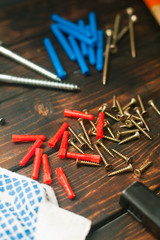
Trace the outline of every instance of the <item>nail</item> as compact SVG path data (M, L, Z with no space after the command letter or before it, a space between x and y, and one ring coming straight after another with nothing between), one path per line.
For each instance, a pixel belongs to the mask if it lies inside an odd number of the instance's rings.
M138 101L134 98L131 98L130 102L126 105L123 107L123 111L132 105L136 104L137 102Z
M83 142L76 133L71 127L68 127L69 130L76 139L80 144L80 148L83 150L87 147L86 143Z
M68 143L73 146L76 150L83 154L85 153L74 143L72 139L70 139L69 138Z
M120 14L117 14L115 17L114 26L113 35L112 42L110 46L111 50L112 53L116 53L118 50L117 46L116 46L118 34L121 17Z
M94 144L94 146L96 150L101 157L102 161L104 162L105 168L106 170L110 170L112 167L112 165L107 162L107 161L98 147L97 144Z
M32 179L36 179L35 180L38 178L40 166L42 161L42 157L43 149L39 148L36 148L35 151L35 155L33 164Z
M89 137L83 122L83 119L81 118L79 118L78 121L81 126L85 136L90 145L92 145L92 144Z
M132 157L127 157L122 154L121 153L114 149L111 150L116 153L116 154L124 159L127 163L131 163L132 161Z
M122 144L134 139L139 138L140 138L140 136L139 132L136 132L135 134L119 142L119 144Z
M113 99L113 103L111 109L112 111L117 112L118 110L117 106L116 105L116 96L114 94Z
M68 131L64 131L61 143L58 154L59 158L64 159L68 148L68 142L69 132Z
M2 46L0 46L0 53L5 56L10 58L31 69L43 75L44 76L53 80L61 81L61 80L58 76L53 73L52 73L37 65L15 53Z
M134 109L138 115L141 119L145 126L148 131L150 131L149 127L148 126L140 112L139 108L137 107L134 108Z
M117 132L117 136L118 140L121 136L126 136L126 135L130 134L141 131L138 129L131 129L133 130L123 131L122 132L118 130Z
M160 115L160 112L154 103L154 101L152 99L148 101L148 104L153 107L153 109L158 113L156 114Z
M45 135L29 135L25 134L23 135L19 135L13 134L12 137L12 142L25 142L36 141L38 138L42 140L43 141L45 141L46 137Z
M152 162L153 161L150 161L146 163L141 166L140 169L136 169L135 168L134 173L137 177L141 177L141 175L145 170L151 166Z
M92 147L85 138L83 134L81 133L77 136L82 139L85 144L93 151L95 150L92 148Z
M74 110L70 110L66 109L64 111L64 116L69 117L80 118L89 120L93 120L94 118L94 116L90 114L86 114L79 111Z
M126 116L124 114L120 105L119 101L116 99L116 103L120 114L120 121L124 122L126 120Z
M129 30L130 40L131 52L132 58L135 58L136 56L135 43L134 34L133 23L131 19L131 17L133 13L133 8L129 7L131 8L127 8L126 11L128 15L128 20L129 18L128 22L129 20Z
M142 100L139 94L137 96L142 112L142 116L148 116L149 115L148 111L145 110Z
M52 183L51 174L51 170L49 165L48 158L47 154L43 154L42 157L43 171L44 172L43 181L45 184L51 184Z
M151 140L153 139L139 126L133 119L130 119L131 122L142 132L145 136Z
M83 154L71 152L67 152L66 157L69 158L75 159L79 158L78 159L91 162L100 163L100 156L98 155L87 154Z
M113 157L114 157L114 156L107 147L103 144L102 139L100 139L96 141L96 145L97 144L104 148L104 149L107 153Z
M19 161L20 166L24 166L30 159L34 154L37 147L38 149L43 143L43 141L42 140L38 138L34 143L29 149L25 155L21 160L20 163Z
M112 176L120 174L131 171L132 172L133 172L133 168L132 164L129 164L127 167L120 169L109 174L108 176Z
M61 168L63 167L59 167L58 169L57 167L55 171L59 181L61 185L62 185L66 192L69 198L71 199L75 198L75 195L67 179L63 169Z
M107 42L105 50L105 57L103 71L103 76L102 81L103 85L106 85L107 76L108 72L108 64L110 49L111 40L112 36L112 31L113 30L109 29L107 31L106 29L107 41Z
M101 164L100 164L93 162L84 161L80 160L77 158L76 161L76 165L79 166L84 165L88 166L101 167Z

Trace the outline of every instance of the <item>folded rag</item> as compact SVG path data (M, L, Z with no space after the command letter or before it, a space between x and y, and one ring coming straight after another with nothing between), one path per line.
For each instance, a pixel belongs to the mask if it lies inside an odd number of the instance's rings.
M83 217L76 214L63 209L59 207L56 197L52 188L44 184L41 184L27 177L14 173L0 167L0 239L5 240L20 240L18 239L27 240L84 240L89 232L91 225L91 221Z

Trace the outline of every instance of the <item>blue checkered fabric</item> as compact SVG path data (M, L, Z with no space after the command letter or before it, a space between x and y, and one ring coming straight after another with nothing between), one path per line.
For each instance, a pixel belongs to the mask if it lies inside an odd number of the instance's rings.
M40 184L33 180L28 178L20 178L12 177L6 173L2 174L0 172L0 239L5 240L17 240L21 239L26 240L34 240L37 218L38 211L39 209L39 205L43 197L43 194L40 187Z

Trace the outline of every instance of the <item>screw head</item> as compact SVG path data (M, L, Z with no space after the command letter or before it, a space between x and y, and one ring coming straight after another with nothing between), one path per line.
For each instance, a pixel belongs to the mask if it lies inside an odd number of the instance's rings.
M107 29L105 32L108 37L112 36L113 32L111 29Z
M131 157L129 157L126 159L128 163L132 163L133 158Z
M4 118L0 118L0 125L4 125L5 123L5 119Z
M141 171L139 169L135 169L134 171L134 175L137 177L141 177Z
M132 22L134 22L134 23L138 21L138 17L136 15L132 15L131 18Z
M140 133L137 131L134 135L135 137L140 138Z
M134 8L130 7L126 9L126 12L128 15L132 15L134 10L132 9Z
M111 44L110 47L110 51L113 53L117 53L118 52L118 48L115 44Z
M106 166L105 164L105 170L110 171L108 170L112 169L112 165L111 164L107 164Z

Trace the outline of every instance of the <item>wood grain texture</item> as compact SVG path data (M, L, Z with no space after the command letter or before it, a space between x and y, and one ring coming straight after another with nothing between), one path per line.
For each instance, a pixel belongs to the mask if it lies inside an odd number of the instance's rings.
M128 103L131 98L140 94L146 108L150 114L146 120L151 130L152 141L148 140L142 133L140 139L120 146L116 143L104 141L109 149L115 148L128 156L133 156L133 166L137 168L145 161L153 160L153 166L145 173L140 181L153 188L160 183L159 159L160 145L159 139L160 133L159 117L147 103L149 99L153 98L157 106L160 106L160 76L159 72L160 64L160 34L158 26L147 9L141 1L135 0L129 2L134 8L139 20L135 25L135 32L137 59L131 59L129 40L127 35L120 41L118 54L110 56L108 81L106 86L102 86L102 73L96 71L95 67L88 65L92 74L85 78L81 73L77 63L70 61L55 38L49 30L51 14L55 12L66 18L76 22L81 17L87 22L87 13L92 10L96 11L99 28L104 30L109 27L113 27L115 14L119 13L123 15L122 27L127 23L127 17L124 10L129 6L127 1L103 0L87 1L74 0L55 2L56 1L31 0L0 11L1 40L13 51L51 71L55 72L43 44L43 37L50 37L67 74L67 79L64 81L79 85L81 89L79 93L38 88L1 84L0 91L1 114L6 120L6 125L0 128L0 145L1 157L0 161L1 167L14 170L32 143L11 143L11 134L46 134L47 140L53 136L64 121L68 122L70 126L79 133L81 130L77 120L63 117L64 108L80 110L88 108L93 115L98 116L98 108L104 103L112 104L112 96L116 95L122 106ZM74 160L60 160L58 156L59 142L53 150L48 146L47 141L43 145L44 151L48 153L53 175L53 181L52 186L56 193L60 206L91 219L94 225L102 225L109 222L122 211L118 203L120 192L136 179L132 173L109 178L104 168L92 168L86 167L76 168ZM6 74L43 79L40 75L0 55L1 67L1 72ZM75 201L69 200L55 176L55 168L62 166L76 195ZM140 239L150 239L136 224L132 223L132 219L129 217L118 224L117 231L129 221L132 225L127 233L121 232L117 235L113 233L110 239L129 239L129 232L133 230L134 236ZM108 161L113 164L114 170L127 165L117 156L113 158L103 151ZM23 168L19 169L18 173L31 177L33 157L30 164ZM121 124L109 119L115 135ZM43 173L41 167L39 181L43 182ZM91 128L86 120L86 128ZM68 147L70 151L75 151L72 147ZM95 142L95 137L91 137L92 141Z

